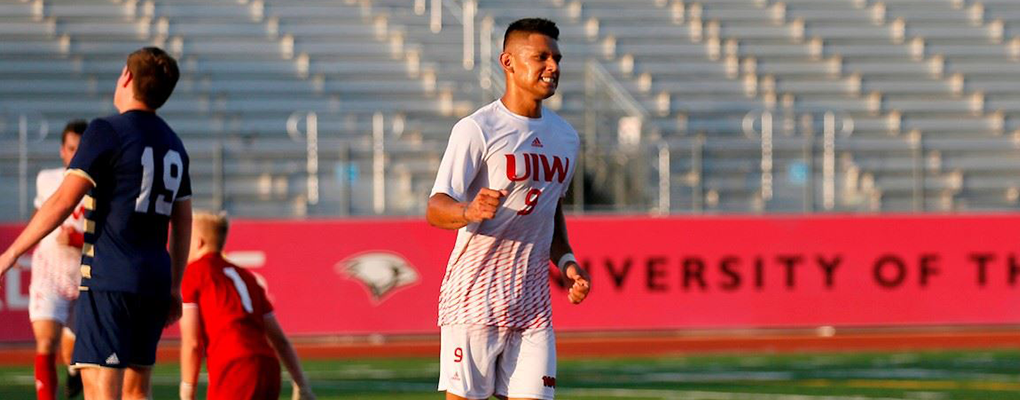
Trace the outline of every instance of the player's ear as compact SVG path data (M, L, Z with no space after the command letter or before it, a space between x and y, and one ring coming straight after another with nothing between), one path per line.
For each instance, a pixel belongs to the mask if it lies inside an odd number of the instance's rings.
M512 59L512 54L506 52L501 53L499 58L501 66L504 71L512 73L513 72Z
M133 79L133 75L127 67L128 66L125 66L122 72L123 83L123 87L128 88L131 83Z

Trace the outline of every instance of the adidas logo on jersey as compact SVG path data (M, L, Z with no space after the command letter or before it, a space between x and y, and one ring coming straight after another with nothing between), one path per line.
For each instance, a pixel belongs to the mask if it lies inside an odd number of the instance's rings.
M120 362L118 357L115 352L114 354L113 352L105 361L105 363L109 365L116 365L120 364Z
M531 146L534 147L540 147L538 148L544 147L542 143L539 138L536 137L531 143Z

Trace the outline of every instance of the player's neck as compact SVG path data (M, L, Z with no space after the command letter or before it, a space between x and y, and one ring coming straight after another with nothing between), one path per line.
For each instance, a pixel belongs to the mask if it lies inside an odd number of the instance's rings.
M206 247L195 249L195 254L189 254L189 258L188 263L190 263L201 259L207 257L212 254L217 254L221 253L218 250Z
M511 112L517 115L529 118L542 118L542 107L541 100L538 100L520 95L515 95L512 90L507 90L507 92L500 100L503 105Z
M125 101L120 104L115 104L115 106L121 114L131 111L141 111L155 113L155 110L150 108L144 103L140 101L132 99L132 100Z

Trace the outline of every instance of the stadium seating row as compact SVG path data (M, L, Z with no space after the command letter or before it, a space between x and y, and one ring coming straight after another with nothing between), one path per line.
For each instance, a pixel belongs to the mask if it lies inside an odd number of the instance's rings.
M383 112L387 142L419 147L390 159L387 213L420 212L450 127L458 118L497 96L500 88L486 87L484 46L498 49L502 28L517 17L542 16L556 20L562 29L563 73L559 94L548 102L593 141L590 165L606 169L614 151L621 102L593 83L585 60L596 60L646 115L641 129L650 157L632 157L628 167L657 177L658 165L640 162L655 159L656 140L676 144L670 166L674 195L673 211L784 211L805 209L803 191L821 186L816 175L802 182L804 154L796 151L775 153L776 196L762 200L761 137L745 132L744 117L764 110L813 121L809 130L784 121L778 134L800 143L810 130L820 158L820 116L829 110L853 121L853 133L837 142L838 210L904 211L917 209L917 151L894 152L858 143L908 143L920 135L922 157L936 152L942 162L922 173L925 209L1009 209L1017 207L1016 133L1020 131L1020 38L1020 4L1006 0L940 1L902 0L529 0L478 0L469 67L464 64L464 1L444 1L442 30L435 32L428 7L432 2L392 0L246 0L140 0L0 0L0 95L3 118L1 141L16 144L16 117L23 114L56 130L67 119L109 114L113 82L127 52L144 45L164 46L178 57L185 76L163 113L195 149L200 203L216 201L240 215L310 215L340 213L374 213L370 199L323 197L331 206L308 205L299 167L307 155L302 142L288 137L287 122L293 113L318 112L320 135L329 140L368 144L372 133L371 114ZM657 204L658 180L649 178L646 185L621 185L606 173L593 170L591 180L615 202L613 209L646 210ZM4 146L0 186L18 183L16 146ZM30 171L48 162L54 135L30 146ZM684 142L703 136L706 149L697 168ZM342 174L325 171L321 177L323 192L336 189ZM358 153L349 165L363 165L358 174L369 176L369 155ZM221 162L206 150L219 143L227 149ZM339 149L320 145L324 160L337 156ZM486 18L491 18L491 37L482 37ZM0 220L25 216L0 211Z

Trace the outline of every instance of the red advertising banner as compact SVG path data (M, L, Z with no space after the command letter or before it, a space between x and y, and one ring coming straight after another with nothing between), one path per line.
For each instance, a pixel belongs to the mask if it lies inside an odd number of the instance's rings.
M770 327L1020 324L1020 216L812 216L808 217L573 218L568 221L569 235L578 258L593 274L593 294L580 306L569 305L564 291L554 287L554 326L562 330L622 330ZM264 277L278 316L288 333L301 335L393 333L436 333L437 295L456 233L430 227L422 219L406 220L286 221L234 221L228 243L228 257ZM5 279L0 302L0 341L31 340L27 314L29 263L26 256L21 270L11 271ZM0 246L6 247L21 227L0 227Z

